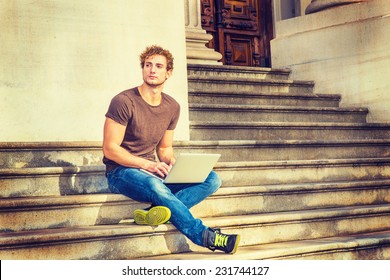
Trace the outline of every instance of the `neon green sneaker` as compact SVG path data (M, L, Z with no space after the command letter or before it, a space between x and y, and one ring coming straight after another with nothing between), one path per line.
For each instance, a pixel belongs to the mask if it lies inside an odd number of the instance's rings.
M153 207L148 210L144 210L138 209L134 211L134 220L136 224L141 225L145 225L156 226L168 222L171 216L171 212L170 209L164 206L157 206Z
M204 231L203 234L203 242L204 246L213 251L218 250L220 250L226 253L234 254L237 251L240 240L240 235L235 235L237 234L230 235L221 233L220 229L213 229L209 229Z

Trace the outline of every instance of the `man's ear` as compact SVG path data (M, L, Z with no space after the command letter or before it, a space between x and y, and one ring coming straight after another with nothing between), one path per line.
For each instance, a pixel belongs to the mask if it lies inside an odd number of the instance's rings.
M166 72L166 80L172 76L173 69L169 70Z

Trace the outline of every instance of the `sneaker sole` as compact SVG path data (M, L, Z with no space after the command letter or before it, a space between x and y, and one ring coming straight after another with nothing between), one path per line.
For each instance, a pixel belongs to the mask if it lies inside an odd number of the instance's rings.
M148 225L152 225L153 226L163 224L167 222L170 218L171 216L171 212L169 208L162 206L156 206L152 208L151 208L146 215L146 221Z
M235 254L238 248L238 246L240 242L240 235L237 235L235 244L233 250L229 253L231 254Z
M135 210L134 213L134 220L136 224L141 225L148 225L155 226L166 223L170 219L171 215L169 208L162 206L155 206L148 211L142 210Z

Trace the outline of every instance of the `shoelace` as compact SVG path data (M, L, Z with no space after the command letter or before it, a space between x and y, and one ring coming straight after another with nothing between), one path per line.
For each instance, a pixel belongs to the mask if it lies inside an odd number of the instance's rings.
M214 246L219 247L225 247L227 245L228 237L227 235L216 233L215 237Z

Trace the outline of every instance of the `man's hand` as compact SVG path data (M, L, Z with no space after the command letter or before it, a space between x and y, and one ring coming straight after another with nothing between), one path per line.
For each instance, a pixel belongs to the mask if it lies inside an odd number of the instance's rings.
M167 176L173 165L172 163L169 165L164 162L149 162L145 168L147 171L158 174L160 177L164 178Z

